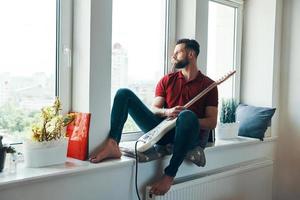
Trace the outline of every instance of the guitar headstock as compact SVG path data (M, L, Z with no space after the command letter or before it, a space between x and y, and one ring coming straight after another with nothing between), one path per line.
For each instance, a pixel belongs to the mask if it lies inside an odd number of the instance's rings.
M227 74L221 77L221 78L216 81L216 82L218 85L225 81L226 80L234 74L236 73L236 70L234 70L227 73Z

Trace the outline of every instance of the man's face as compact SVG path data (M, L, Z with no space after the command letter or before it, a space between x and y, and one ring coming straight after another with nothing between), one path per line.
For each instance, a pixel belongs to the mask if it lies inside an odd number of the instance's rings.
M188 52L185 47L185 44L179 44L175 46L174 52L172 58L172 63L173 63L175 68L180 69L181 69L187 66L189 63L187 55L188 55Z

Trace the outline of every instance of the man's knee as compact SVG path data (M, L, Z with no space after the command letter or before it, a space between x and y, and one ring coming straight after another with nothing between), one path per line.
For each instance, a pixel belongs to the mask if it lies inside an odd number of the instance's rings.
M183 142L185 141L190 143L191 144L197 143L197 142L199 138L200 127L197 115L193 112L189 110L185 110L180 113L176 122L176 138L177 138Z
M198 118L196 114L192 111L188 110L184 110L179 113L177 121L178 120L180 122L189 124L192 123L198 123Z
M199 124L197 115L193 112L189 110L185 110L181 112L180 112L177 119L176 124L177 127L186 131L190 132L192 130L198 130L199 128Z
M116 93L115 98L119 98L123 99L127 98L134 93L129 89L127 88L120 88Z

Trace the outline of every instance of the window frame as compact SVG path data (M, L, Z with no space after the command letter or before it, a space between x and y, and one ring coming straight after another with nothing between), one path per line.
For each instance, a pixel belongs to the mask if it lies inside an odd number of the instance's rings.
M233 92L233 97L238 101L236 102L240 102L240 92L241 84L240 80L241 72L241 67L242 39L243 16L243 10L244 0L210 0L208 1L213 2L232 7L236 9L235 18L235 25L234 36L235 38L234 43L235 41L234 50L234 68L236 71L236 73L234 77L234 87L232 88Z
M71 90L72 84L71 85L72 78L72 62L71 64L72 58L72 39L73 29L72 25L73 15L73 5L72 0L56 0L56 45L55 60L56 58L55 65L55 96L59 96L62 103L62 113L67 113L71 110L72 100L72 88ZM23 144L23 141L19 141L19 139L13 139L10 145L16 145ZM17 147L21 152L23 151Z
M55 95L59 97L62 103L62 113L67 113L71 110L72 106L72 65L73 31L73 0L57 0L57 34L56 57L57 55L56 64L56 88Z

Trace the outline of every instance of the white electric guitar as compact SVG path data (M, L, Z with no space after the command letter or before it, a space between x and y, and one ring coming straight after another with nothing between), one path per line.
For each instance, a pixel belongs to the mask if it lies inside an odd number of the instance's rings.
M146 151L150 148L157 142L170 130L175 127L176 123L177 117L175 118L167 118L165 119L159 124L154 128L139 138L138 141L139 141L137 145L137 151L142 152ZM218 85L222 83L234 74L236 72L235 70L230 72L213 83L187 103L183 107L188 108L206 94Z

